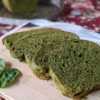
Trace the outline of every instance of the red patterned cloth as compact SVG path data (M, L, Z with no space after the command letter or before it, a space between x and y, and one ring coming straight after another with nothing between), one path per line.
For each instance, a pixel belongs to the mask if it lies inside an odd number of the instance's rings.
M60 15L61 16L57 16L57 19L60 20L65 20L63 21L68 22L83 26L84 27L92 30L93 31L100 33L100 0L63 0L65 5L65 7L63 11Z

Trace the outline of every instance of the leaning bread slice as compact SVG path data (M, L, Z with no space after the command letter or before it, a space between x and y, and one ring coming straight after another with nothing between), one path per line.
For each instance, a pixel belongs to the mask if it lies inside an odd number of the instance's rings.
M32 58L34 58L35 53L43 46L48 43L52 42L61 41L65 41L69 40L73 39L71 40L75 39L79 39L79 37L73 34L73 33L61 31L59 30L60 31L56 30L58 31L54 30L56 31L52 33L51 32L43 33L45 34L34 35L34 37L30 38L30 39L27 46L28 46L24 51L25 56L26 60L28 63L29 65L31 62Z
M37 50L46 43L51 42L49 41L54 41L62 39L64 40L75 39L79 39L79 37L69 32L65 32L60 30L55 29L55 31L51 31L52 29L49 31L47 31L43 33L40 33L29 36L18 41L14 44L10 51L13 57L14 57L20 60L24 60L26 57L26 61L30 63L31 62L30 60Z
M97 44L90 42L81 40L77 40L73 41L71 40L69 41L54 43L45 46L40 49L37 53L34 60L36 66L35 69L40 75L44 75L48 73L48 71L50 75L56 84L63 94L69 96L73 98L80 98L80 97L85 95L94 89L100 87L100 48Z
M30 31L20 32L15 33L7 36L3 39L3 44L8 48L6 49L11 49L14 44L18 41L27 37L34 35L34 34L43 33L48 32L46 31L54 32L56 29L50 28L44 28L40 29L35 29ZM58 30L59 29L57 29L57 30Z

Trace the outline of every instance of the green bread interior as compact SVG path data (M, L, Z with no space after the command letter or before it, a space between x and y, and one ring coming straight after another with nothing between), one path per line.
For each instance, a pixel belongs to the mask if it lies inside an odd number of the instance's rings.
M39 78L44 79L48 79L48 75L49 76L47 72L44 71L46 70L41 71L38 67L34 67L34 63L32 63L32 59L34 59L34 56L37 51L44 45L50 42L61 41L66 41L72 39L79 39L79 37L69 32L65 32L57 29L49 29L49 30L42 33L42 30L41 33L36 34L32 35L29 36L20 40L15 43L10 51L12 56L15 58L16 58L22 61L25 60L31 67L33 71L33 73L35 73Z
M37 5L37 0L2 0L2 1L4 5L7 9L9 12L16 13L24 13L31 12L35 10Z
M39 69L42 67L39 67L35 65L34 66L34 61L31 60L35 58L34 57L37 51L43 46L48 43L52 42L61 41L65 41L73 39L78 39L80 38L72 33L68 32L65 32L58 29L48 28L44 28L42 29L41 29L33 31L19 33L13 34L4 38L3 42L5 43L3 44L7 46L5 47L9 47L11 55L15 58L19 59L21 61L26 61L26 63L28 63L31 67L33 71L33 73L35 73L39 78L44 79L48 79L50 77L48 73L44 70L46 69Z
M58 41L66 41L72 39L79 39L79 37L69 32L65 32L57 30L56 29L53 33L49 32L48 32L41 34L36 35L30 39L29 43L28 44L28 49L27 47L24 51L25 55L26 60L27 58L26 62L27 61L27 59L30 64L33 57L34 58L35 53L43 46L48 43Z
M36 35L34 35L34 36L28 39L27 37L28 41L29 39L28 43L26 39L25 40L23 43L21 42L22 45L21 46L25 43L26 40L27 45L22 46L24 47L24 52L21 48L24 57L25 57L26 62L29 64L29 67L30 65L33 71L33 73L35 73L38 77L42 79L43 78L44 79L48 79L46 78L50 75L46 75L49 73L45 72L45 70L42 71L37 68L39 67L34 67L34 61L32 64L32 58L33 60L36 53L41 47L50 42L61 41L66 41L72 39L78 39L78 37L70 33L61 32L59 33L53 32L55 33L47 33L40 35L42 34L38 35L40 34ZM21 56L20 57L22 56L20 55L19 52L18 48L16 48L17 52L18 53L14 52L15 56L17 54L17 58L19 55Z
M3 39L3 43L6 47L6 48L10 50L16 42L20 40L35 34L41 33L42 32L43 33L48 31L52 32L56 30L55 29L47 28L41 28L43 29L38 29L24 32L20 32L12 34L7 36Z
M93 88L100 86L100 47L97 45L93 43L86 41L81 41L76 40L78 41L68 41L57 43L55 43L42 47L41 50L38 51L35 58L35 64L40 67L49 71L50 75L55 82L58 87L64 95L67 95L71 97L75 97L86 91L90 91L94 89Z
M48 70L43 69L45 68L40 69L42 68L38 66L37 67L33 67L37 65L34 65L34 57L37 51L43 46L48 43L58 41L66 41L72 39L78 39L78 37L71 33L59 32L61 33L53 33L52 36L50 32L50 34L45 34L40 36L39 38L39 35L36 39L35 41L34 39L34 43L27 47L29 48L26 48L24 54L25 52L25 57L26 61L31 67L33 71L39 78L44 79L48 79L50 77L47 71Z
M47 31L42 33L44 34L40 34L43 32L41 30L41 33L32 35L22 39L21 40L16 42L13 46L10 51L13 57L14 57L20 60L24 60L26 58L27 59L28 57L30 61L30 57L31 59L32 57L39 48L45 43L47 43L47 42L52 40L55 41L58 39L56 38L60 39L57 37L61 37L59 36L63 37L64 40L68 39L72 39L70 38L74 39L78 39L78 36L77 36L73 34L58 30L56 30L52 29L54 30L50 29L53 31Z

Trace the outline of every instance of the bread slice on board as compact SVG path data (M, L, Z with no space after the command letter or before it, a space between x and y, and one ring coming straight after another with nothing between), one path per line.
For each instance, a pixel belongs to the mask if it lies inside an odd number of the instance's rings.
M90 42L82 40L69 40L71 41L59 42L53 43L45 46L40 49L37 53L34 60L36 65L38 66L37 72L39 69L41 73L42 72L49 72L50 75L59 89L60 89L63 94L69 96L73 98L79 98L87 94L94 89L100 87L100 48L97 44Z

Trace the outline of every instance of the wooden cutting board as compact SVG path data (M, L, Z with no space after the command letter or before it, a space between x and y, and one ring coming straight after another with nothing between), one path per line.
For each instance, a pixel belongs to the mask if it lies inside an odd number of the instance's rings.
M34 76L31 70L27 64L20 62L17 60L11 57L10 53L9 52L4 45L3 46L1 39L0 41L0 58L6 59L5 60L7 64L6 66L9 67L14 67L19 69L22 73L22 75L18 81L18 82L9 87L4 89L0 89L0 95L1 95L7 99L8 100L71 100L73 99L63 96L57 88L52 81L46 81L38 79L35 75ZM88 100L100 100L100 91L93 93L92 94L88 96ZM34 28L32 28L30 29L24 29L20 31L30 30Z

